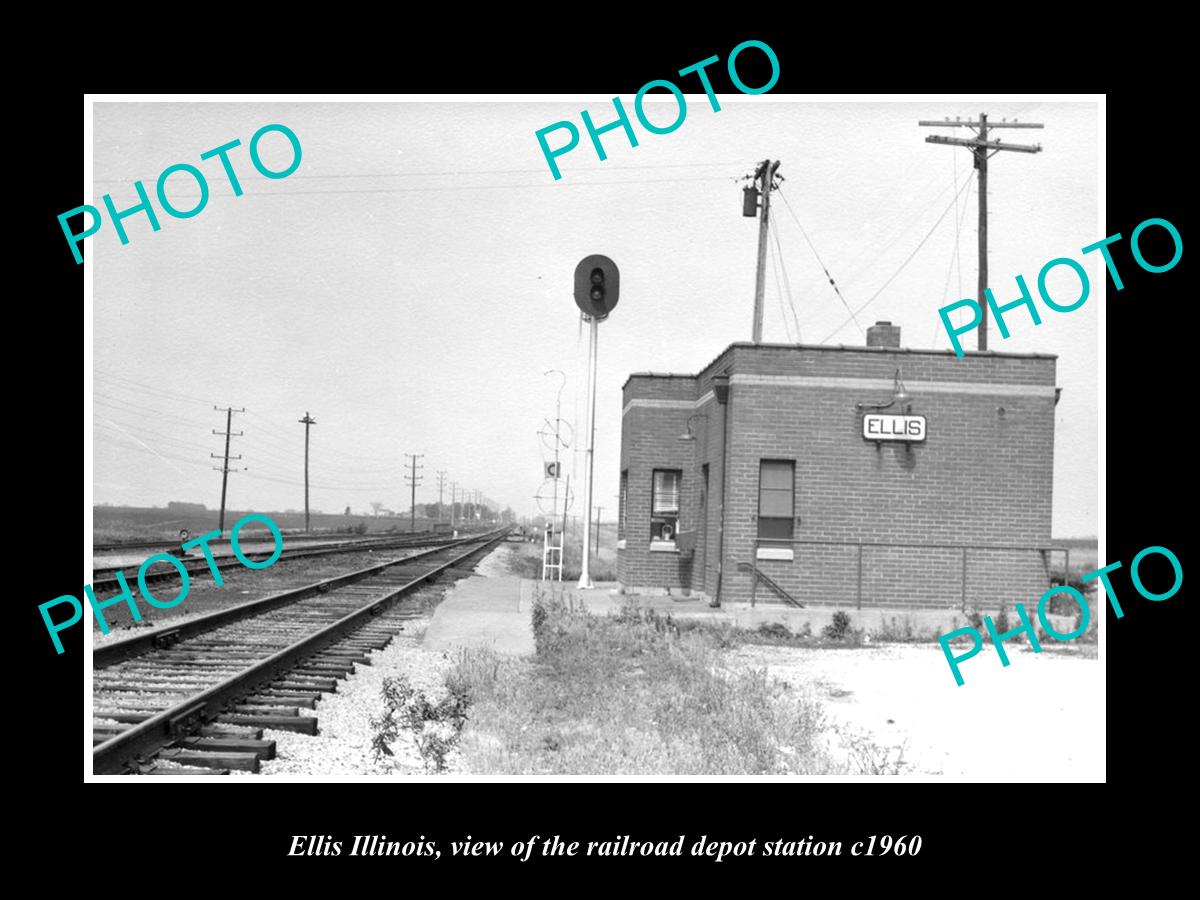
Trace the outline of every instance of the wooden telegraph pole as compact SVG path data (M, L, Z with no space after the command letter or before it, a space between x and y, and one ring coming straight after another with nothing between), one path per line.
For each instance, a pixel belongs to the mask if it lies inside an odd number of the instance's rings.
M227 424L224 432L213 430L214 435L225 435L225 447L222 467L213 467L213 469L222 472L222 483L219 520L219 531L223 535L224 529L227 489L227 481L229 472L230 452L230 440L232 436L242 436L244 432L232 433L231 429L232 413L237 412L245 412L245 408L237 409L229 407L223 409L227 412ZM211 458L218 459L223 458L215 454L210 454ZM242 456L231 457L236 460L240 460ZM220 407L214 406L214 410L221 411Z
M919 121L919 127L970 127L977 135L971 139L963 139L934 135L926 137L926 142L966 147L971 150L978 175L978 201L979 213L978 236L978 304L981 309L981 320L978 332L978 350L987 351L988 306L985 292L988 286L987 251L987 170L990 157L1003 150L1031 153L1041 152L1041 145L1022 145L1005 143L998 139L989 140L989 129L1002 128L1043 128L1044 124L1011 122L989 123L986 114L981 113L978 121L965 120Z
M417 459L423 458L424 454L403 454L410 459L411 474L406 474L405 478L411 486L410 528L410 532L415 532L415 493L416 487L424 477L417 475L417 470L424 467L417 465Z
M765 275L766 256L768 244L769 209L771 192L775 187L775 174L782 162L767 159L760 163L753 177L758 183L758 192L761 199L758 207L760 224L756 276L756 282L752 339L754 343L760 343L762 339L762 329L764 309ZM748 197L744 202L743 215L751 218L754 214L751 204L752 200ZM753 192L752 188L746 188L746 192Z
M297 421L305 425L305 445L304 468L305 510L305 532L308 533L310 529L309 496L309 430L311 425L316 423L315 419L311 418L310 414L306 411L304 418Z

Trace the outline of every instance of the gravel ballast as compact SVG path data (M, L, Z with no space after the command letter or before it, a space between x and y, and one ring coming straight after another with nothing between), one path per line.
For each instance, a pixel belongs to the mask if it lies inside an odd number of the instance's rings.
M300 710L301 714L315 715L319 721L319 735L307 736L293 732L264 729L263 738L276 741L276 759L262 761L259 776L295 776L332 777L374 775L429 775L410 732L403 729L390 748L394 755L376 763L371 744L373 733L369 720L383 713L382 686L385 678L403 674L415 688L425 692L434 703L444 694L443 675L453 664L452 653L428 649L420 642L431 615L410 619L385 649L370 652L371 666L358 665L355 673L339 681L336 692L323 695L313 710ZM509 549L502 544L483 559L473 570L479 576L506 574ZM434 606L441 601L449 586L426 587L405 604ZM450 751L447 771L453 772L457 753ZM230 775L256 777L244 772L234 772Z

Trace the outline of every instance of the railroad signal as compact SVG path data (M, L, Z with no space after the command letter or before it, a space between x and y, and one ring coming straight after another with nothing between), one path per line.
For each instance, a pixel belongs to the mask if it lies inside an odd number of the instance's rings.
M561 462L549 462L545 464L545 478L557 478L561 477Z
M574 296L576 304L585 315L597 321L604 320L617 304L619 293L619 271L615 263L606 256L594 254L584 258L576 267L574 282Z

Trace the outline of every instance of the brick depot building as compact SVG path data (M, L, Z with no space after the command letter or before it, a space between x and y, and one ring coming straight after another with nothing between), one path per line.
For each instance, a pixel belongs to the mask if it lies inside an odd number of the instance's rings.
M900 329L882 321L868 330L866 347L733 343L697 375L635 373L623 385L618 578L625 592L699 594L727 605L800 603L810 607L993 610L1040 597L1049 584L1056 357L1048 355L909 350L900 348Z

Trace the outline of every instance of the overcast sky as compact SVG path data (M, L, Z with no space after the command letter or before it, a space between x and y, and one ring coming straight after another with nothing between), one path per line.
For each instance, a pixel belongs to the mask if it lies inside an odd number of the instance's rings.
M141 178L152 196L158 173L175 162L193 163L209 176L211 200L193 219L161 218L157 233L140 214L125 220L131 243L121 247L110 221L86 245L94 264L94 501L159 506L173 500L219 504L220 476L208 454L222 452L224 417L212 405L247 408L234 417L233 451L248 470L230 475L229 506L239 509L303 508L303 413L313 414L311 474L313 509L366 511L371 501L406 510L402 453L425 453L419 502L436 501L436 471L523 514L534 513L545 452L536 432L552 414L560 379L543 369L564 370L563 419L583 433L586 340L571 296L573 267L587 253L605 253L621 267L621 301L600 332L595 503L616 512L622 383L633 371L696 372L731 342L751 338L757 222L741 216L741 178L766 156L782 160L783 189L772 208L779 248L769 264L764 341L864 344L800 230L801 224L853 310L863 328L881 318L900 325L904 347L948 348L937 307L976 293L976 195L968 150L924 143L931 132L964 137L967 130L918 128L917 120L978 116L1044 122L1045 130L1005 130L1005 141L1044 144L1041 154L1000 153L989 166L990 281L1000 300L1016 299L1018 273L1035 289L1039 267L1098 239L1097 117L1094 103L808 103L769 95L726 98L714 113L703 95L690 96L687 120L672 134L653 136L635 124L640 146L631 148L620 129L603 135L608 161L599 162L587 139L559 161L564 178L553 180L533 133L588 108L598 125L610 120L611 101L450 103L99 103L94 106L94 205L108 191L119 210L137 203L131 181ZM1097 534L1097 290L1083 307L1066 315L1044 309L1040 328L1022 311L1011 313L1008 341L992 325L991 350L1059 354L1053 528L1056 538ZM269 122L287 124L302 141L302 165L283 181L259 177L247 155L250 136ZM246 192L235 198L216 160L200 162L200 153L236 138L243 144L229 154ZM280 169L290 158L286 140L274 133L261 143L265 162ZM167 192L184 209L197 191L186 175L175 175ZM673 102L646 105L652 121L667 123L675 116ZM1081 259L1098 286L1104 264L1093 254ZM568 455L565 469L579 485L583 458ZM1061 295L1073 299L1068 269Z

